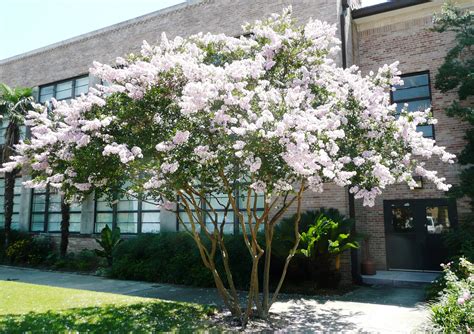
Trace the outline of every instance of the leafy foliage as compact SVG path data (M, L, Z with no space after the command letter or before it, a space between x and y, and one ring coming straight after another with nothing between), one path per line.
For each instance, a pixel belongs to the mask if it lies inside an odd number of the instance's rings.
M340 280L340 273L338 272L339 254L344 251L351 248L358 247L357 236L350 234L353 221L341 214L338 210L333 208L323 209L313 211L307 211L302 214L299 228L299 232L302 236L302 243L299 248L298 253L305 256L298 256L294 261L294 265L289 268L289 280L295 281L300 280L311 280L316 283L318 288L337 288ZM293 216L284 219L276 226L275 231L273 252L276 258L275 265L279 266L278 259L282 258L288 251L295 240L294 221L297 217Z
M474 218L469 218L468 220L461 223L455 228L444 234L443 235L443 242L449 252L449 256L454 260L464 256L468 261L474 262Z
M0 262L12 264L33 265L33 266L42 264L46 262L49 256L54 250L54 246L51 240L46 237L33 237L26 233L16 231L12 231L10 241L10 245L5 248L0 246ZM0 240L4 239L5 234L4 230L0 230Z
M107 224L101 231L101 238L95 241L103 248L95 250L95 251L98 256L104 257L107 261L109 266L111 266L113 262L113 253L119 244L123 242L120 236L120 228L115 226L112 230Z
M455 45L446 55L444 62L438 70L435 80L435 87L443 92L457 90L459 101L455 101L446 109L447 115L458 117L474 125L474 109L472 105L472 98L474 95L474 55L473 51L474 39L474 11L470 10L463 10L454 6L451 2L447 2L443 7L441 12L434 17L434 25L433 30L442 33L450 32L455 34ZM460 185L452 188L452 194L459 197L464 196L471 198L471 202L474 208L474 165L474 128L471 128L466 131L466 136L467 144L459 156L459 163L467 166L462 171L460 177Z
M457 270L455 271L452 270L450 264L446 265L443 270L446 287L443 289L438 298L431 306L432 320L443 332L450 333L471 333L474 328L474 265L464 258L460 258Z
M336 221L328 217L321 213L316 219L314 223L310 225L307 231L301 234L301 244L299 251L307 257L319 256L327 254L333 255L337 255L347 250L357 248L359 247L358 242L350 238L350 226L343 226L341 222Z

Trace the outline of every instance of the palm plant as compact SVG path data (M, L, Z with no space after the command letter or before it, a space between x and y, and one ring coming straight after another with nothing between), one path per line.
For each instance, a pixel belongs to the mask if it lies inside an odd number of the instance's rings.
M4 120L8 120L8 125L5 134L5 141L2 150L2 163L9 162L12 156L15 152L15 145L19 143L20 137L20 128L24 123L27 112L33 108L32 104L34 101L31 88L24 88L22 87L12 88L2 83L0 86L0 114ZM4 229L5 235L5 247L8 247L9 243L13 211L13 206L15 179L16 175L19 173L19 169L15 169L5 173L4 213L5 217Z

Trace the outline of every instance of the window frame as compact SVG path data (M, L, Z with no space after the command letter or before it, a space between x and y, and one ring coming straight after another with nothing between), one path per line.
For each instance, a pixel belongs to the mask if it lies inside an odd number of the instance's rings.
M61 233L61 231L49 231L48 226L49 228L49 214L61 214L61 210L59 211L51 211L51 213L49 209L50 199L50 187L48 186L44 191L35 195L45 195L45 207L44 211L35 211L33 206L34 202L35 193L35 189L31 189L30 209L29 226L29 233L50 233L52 234ZM32 227L33 225L33 215L37 214L35 215L43 214L43 231L33 231ZM75 214L79 213L82 219L82 202L80 210L70 210L70 212ZM69 231L69 234L80 234L80 228L79 231Z
M48 102L53 98L54 98L58 101L62 101L79 97L81 95L76 95L76 81L83 78L89 78L89 74L84 74L76 76L70 78L57 81L45 84L39 86L38 96L38 100L40 103L44 103ZM68 98L56 99L57 89L57 85L68 82L72 80L72 95ZM41 102L41 93L42 89L49 86L53 86L53 93L52 91L53 96L52 97L46 101ZM88 84L88 90L90 87L90 81Z
M99 200L96 196L94 199L94 223L93 234L100 234L100 231L96 231L97 223L97 213L105 213L112 214L112 226L108 226L112 229L118 226L118 213L137 213L137 233L123 232L121 230L121 234L126 235L135 235L142 234L143 220L142 213L156 213L161 214L161 209L153 210L143 209L143 198L136 198L137 204L137 210L118 210L118 203L120 200L116 199L111 206L112 210L98 210L97 207ZM158 222L157 222L160 226L160 232L144 232L147 233L152 233L156 234L161 232L161 216ZM107 223L104 224L107 225Z
M237 235L242 233L239 220L237 216L231 206L227 214L230 213L233 217L233 230L232 234ZM234 191L234 198L236 201L236 205L239 212L246 212L246 208L240 206L240 197L242 194L246 197L247 195L245 190L244 192L239 189ZM176 231L185 231L184 227L182 227L177 216L181 213L186 211L180 207L178 196L177 198L176 221ZM206 223L206 219L204 211L206 211L206 204L201 202L201 210L203 211L202 218ZM224 212L225 210L224 208L215 209L216 212ZM263 212L265 208L258 208L257 213ZM261 196L254 192L252 197L256 195L257 197ZM193 214L196 210L192 210ZM249 223L244 223L247 225Z
M428 96L430 103L431 114L434 115L433 106L432 88L431 81L430 70L424 70L422 71L412 72L403 74L400 76L402 80L405 78L420 75L427 75L428 83L427 82L429 96ZM400 102L394 102L394 92L390 88L390 100L392 104L396 103L397 105L401 103L403 104L422 100L426 100L428 98L419 98L421 97L407 99ZM426 136L428 137L422 136L425 138L429 138L435 140L436 137L434 124L419 125L422 126L431 126L432 132L432 136ZM390 87L393 88L395 86ZM416 86L419 87L421 86Z
M21 195L22 197L21 189L24 185L20 184L20 193L15 193L14 191L13 206L14 209L15 205L15 198L20 198L20 203L17 204L21 206ZM20 218L21 207L20 209L17 213L17 211L12 211L12 227L14 223L13 221L13 217L14 215L18 215L18 228L20 228L20 223L19 216ZM4 218L5 213L4 208L4 204L2 204L2 206L0 210L0 215L4 216L3 217L3 226L4 228L5 220L5 216ZM16 176L15 179L15 183L14 190L16 187L16 183L18 179L21 183L22 177L20 176ZM0 180L3 180L3 188L5 188L5 178L3 175L1 178L0 176ZM3 192L1 195L0 193L0 197L3 197L3 201L5 196ZM15 229L11 228L13 229L11 230L17 230Z

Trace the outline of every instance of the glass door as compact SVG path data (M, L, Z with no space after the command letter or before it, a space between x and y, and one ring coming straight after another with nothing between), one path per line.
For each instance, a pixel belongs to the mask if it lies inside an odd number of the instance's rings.
M406 200L384 201L384 209L385 231L387 261L389 269L415 270L440 271L440 263L447 261L447 253L443 246L442 239L442 234L450 230L457 221L455 202L447 199L421 199L419 200Z

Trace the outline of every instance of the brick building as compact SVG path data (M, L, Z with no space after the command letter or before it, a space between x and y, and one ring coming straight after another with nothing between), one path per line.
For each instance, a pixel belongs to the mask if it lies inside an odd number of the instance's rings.
M236 36L241 33L241 24L265 17L291 4L295 18L303 24L311 17L337 24L343 42L343 48L337 59L338 64L345 66L356 64L364 74L394 60L400 60L405 82L391 97L400 105L407 103L412 110L432 105L434 116L439 120L438 125L419 127L426 137L434 137L439 145L446 146L450 152L458 154L464 145L463 134L467 125L454 118L447 117L443 110L455 98L455 94L442 94L433 87L434 77L447 52L454 44L454 36L448 33L440 34L429 31L433 13L439 10L443 1L409 0L392 1L351 11L347 0L201 0L188 1L181 4L0 61L0 81L12 86L33 86L38 101L45 102L51 98L68 99L78 95L97 83L97 79L87 74L93 60L110 64L118 56L138 51L143 40L154 43L164 30L169 37L184 36L200 32L223 33ZM451 201L433 186L420 180L420 187L414 190L402 185L388 188L372 208L364 208L360 202L350 200L347 190L328 184L322 196L309 195L304 202L304 208L335 207L344 214L356 217L356 229L369 237L369 249L378 269L436 270L444 254L439 241L440 233L454 226L462 215L470 211L466 201ZM71 209L71 227L70 248L75 250L94 246L92 235L98 232L107 224L118 225L124 234L179 230L175 213L162 211L144 202L124 198L112 206L92 196ZM40 192L22 188L20 178L16 191L14 213L14 228L57 237L60 230L60 203L58 195L47 191ZM458 182L458 165L434 167L454 185ZM465 8L474 8L473 0L458 0L459 5ZM355 274L361 257L352 253L352 265ZM349 254L342 260L348 273L350 266ZM0 131L5 131L5 120L0 127Z

